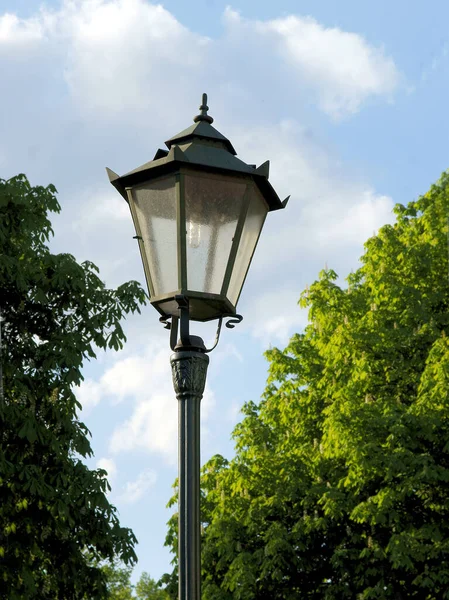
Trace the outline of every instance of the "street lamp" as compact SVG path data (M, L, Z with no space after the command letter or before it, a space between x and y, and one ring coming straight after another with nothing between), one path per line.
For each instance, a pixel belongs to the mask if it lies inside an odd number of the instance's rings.
M179 529L178 555L179 600L200 600L200 402L204 390L209 359L207 355L218 343L223 319L229 318L225 325L230 328L243 319L236 312L236 307L267 213L286 207L288 197L282 202L268 180L269 168L268 160L257 168L238 159L231 142L212 126L213 118L208 115L207 96L203 94L200 112L194 119L194 124L166 142L167 150L159 149L152 160L120 177L108 168L109 180L129 204L140 249L151 302L161 315L160 320L170 332L172 376L179 407ZM201 337L190 335L189 321L207 321L219 319L214 347L207 350Z

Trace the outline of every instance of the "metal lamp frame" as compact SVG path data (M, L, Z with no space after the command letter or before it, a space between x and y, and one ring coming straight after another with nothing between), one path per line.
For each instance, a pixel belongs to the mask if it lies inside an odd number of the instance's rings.
M151 302L161 315L160 320L170 332L171 362L173 383L178 403L179 490L178 495L179 517L178 548L178 600L201 600L200 499L200 403L204 391L209 360L208 354L218 345L223 322L227 318L226 327L232 328L243 319L236 312L238 297L234 306L227 296L251 200L249 190L251 184L257 188L270 211L286 208L289 196L282 202L268 180L269 168L268 160L257 168L238 159L231 142L210 125L214 120L208 115L207 97L204 93L200 113L194 119L195 124L165 142L169 151L159 149L152 160L121 177L107 168L109 180L129 204L135 225ZM236 227L220 292L216 294L188 290L187 285L186 213L184 187L185 173L219 175L248 182ZM162 296L156 296L134 205L132 193L133 188L146 182L168 176L175 176L176 195L178 290ZM206 321L219 319L214 345L208 350L201 338L190 334L190 321ZM199 299L212 311L208 314L192 316L191 302ZM263 222L240 287L239 296L243 287L263 225ZM167 302L171 302L170 310L163 309Z

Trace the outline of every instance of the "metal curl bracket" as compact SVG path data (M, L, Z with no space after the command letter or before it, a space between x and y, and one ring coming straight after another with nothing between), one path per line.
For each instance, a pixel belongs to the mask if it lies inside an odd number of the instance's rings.
M170 320L172 317L172 315L164 315L159 318L159 323L160 321L163 325L164 329L170 330L171 329L171 325Z
M201 352L208 353L212 351L218 344L224 319L229 319L225 324L227 328L232 329L244 319L240 314L224 314L219 317L214 343L212 347L208 349L205 348L202 339L195 336L191 336L189 330L189 302L187 297L180 295L174 297L178 305L179 315L164 315L159 318L159 321L164 324L164 328L170 330L170 346L173 351L177 349L184 348L188 349L195 348L199 348ZM178 329L180 334L180 339L178 342Z
M234 314L236 315L224 315L224 317L230 317L229 321L225 324L226 327L232 329L243 320L243 316L239 314Z
M217 328L214 344L210 349L206 349L205 352L208 353L212 351L218 344L220 337L223 320L225 318L229 318L229 321L225 323L225 327L232 329L234 328L236 324L240 323L243 319L243 315L233 314L227 314L220 316Z

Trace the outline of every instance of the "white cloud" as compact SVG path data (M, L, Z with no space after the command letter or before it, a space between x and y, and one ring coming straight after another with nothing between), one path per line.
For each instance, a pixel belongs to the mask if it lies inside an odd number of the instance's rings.
M176 464L177 434L177 402L173 393L167 390L166 393L153 393L137 402L130 417L113 432L109 447L111 452L115 454L131 451L137 449L143 449L163 454L171 464Z
M139 449L160 454L172 465L176 464L177 458L178 404L171 383L171 375L167 374L167 385L161 384L162 389L150 392L143 398L136 403L130 417L115 429L110 439L109 450L114 454L138 450ZM204 424L214 404L214 394L207 386L201 404L202 438L209 434Z
M232 32L233 38L246 36L257 37L257 46L265 46L277 54L280 64L285 63L290 67L292 76L315 89L320 107L333 118L338 118L358 111L365 100L372 96L385 96L390 99L399 85L401 79L393 59L385 55L383 49L371 46L361 35L336 28L326 28L310 16L303 17L292 15L263 22L242 19L238 12L228 7L225 12L225 21Z
M111 486L117 475L117 468L116 464L114 460L110 458L103 457L98 460L96 464L98 469L104 469L107 473L107 478Z
M82 233L87 235L92 234L92 230L98 229L100 227L109 228L112 222L116 221L120 222L123 221L127 222L130 218L130 210L128 205L120 195L112 188L107 192L103 190L86 190L83 195L86 199L79 204L78 211L78 217L73 223L73 229L78 233Z
M226 417L231 423L235 424L238 422L240 414L241 414L242 404L235 400L233 401L232 401L227 411Z
M101 379L102 390L105 395L113 396L115 402L121 402L127 397L132 397L140 399L153 389L158 389L165 384L164 379L170 376L168 365L168 347L156 352L148 351L142 356L131 356L118 361L110 368L104 374Z
M341 276L345 276L355 264L355 259L362 254L364 241L381 226L394 220L392 199L384 194L378 194L360 178L349 178L342 164L322 144L292 119L278 124L248 128L245 132L233 129L231 138L243 156L249 157L258 164L271 157L270 179L281 197L291 194L291 199L285 210L269 213L243 292L239 309L245 317L242 326L248 326L264 346L272 342L284 344L293 332L307 323L307 315L296 304L304 287L315 279L325 262Z
M213 355L214 365L216 369L225 361L230 358L234 359L241 363L245 362L242 354L234 343L226 341L225 337L229 330L223 325L221 334L219 343Z
M401 82L401 77L393 60L380 48L373 46L359 34L324 26L311 17L292 15L265 21L244 19L229 6L224 13L226 32L222 40L214 40L185 28L164 6L141 0L64 0L57 10L44 9L28 19L20 19L10 12L0 17L0 43L10 47L37 42L53 49L54 68L61 81L65 81L71 95L72 109L85 118L91 117L105 121L120 116L120 127L126 122L138 123L146 129L150 120L156 128L170 115L175 126L179 109L179 90L186 101L198 97L198 86L208 73L208 85L231 95L247 87L248 72L253 78L255 65L264 64L263 79L255 80L258 87L276 85L279 69L292 84L300 84L302 90L309 88L316 96L319 107L334 119L357 112L368 98L375 96L391 98ZM248 98L249 102L263 90L253 89ZM235 64L237 57L241 64L240 70ZM279 90L279 95L285 96L285 90Z
M247 294L251 299L243 311L245 315L245 326L249 327L254 337L258 339L262 346L266 348L273 343L281 346L286 345L293 331L301 330L307 323L307 311L298 307L297 303L301 290L299 286L285 286L274 285L272 289L259 294Z
M113 405L127 400L133 404L130 416L114 429L110 439L109 450L112 454L142 450L162 455L170 464L175 464L177 455L177 417L178 405L173 387L169 355L168 337L154 339L152 344L142 348L140 354L129 354L130 350L115 355L113 364L105 369L104 373L98 380L86 379L75 392L87 414L104 399ZM214 406L215 400L213 392L207 384L201 404L202 436L208 435L206 423ZM139 352L135 347L134 352Z
M87 378L75 392L84 409L98 404L102 398L108 397L116 404L130 397L138 400L147 395L149 390L155 390L163 388L171 378L169 362L169 352L167 339L156 338L152 345L142 350L140 354L129 355L129 348L115 354L112 358L113 364L107 367L98 381Z
M203 64L208 39L189 31L168 11L159 4L155 5L143 0L100 0L93 2L80 0L65 3L60 15L70 46L69 61L66 68L65 77L75 100L83 109L109 116L125 112L130 114L142 110L149 114L166 111L178 86L187 86L190 78ZM178 72L179 77L166 77L167 71Z
M46 68L55 61L51 82L67 83L71 103L59 106L76 122L69 127L64 122L47 138L53 150L48 155L42 140L44 131L31 143L32 131L42 119L25 120L10 135L14 142L8 150L10 159L23 154L20 131L30 149L39 147L37 167L51 164L54 172L73 181L73 171L67 167L75 160L87 169L95 168L95 182L103 176L104 187L83 183L89 176L87 172L70 194L69 230L65 232L63 243L84 244L86 256L90 248L96 247L101 255L101 265L114 274L127 270L136 243L130 244L133 233L128 207L107 182L103 169L110 155L112 167L122 172L150 158L147 148L155 149L162 141L157 132L163 128L163 139L187 124L179 109L179 88L183 89L183 103L193 106L205 72L210 74L211 96L222 113L219 126L232 140L242 158L250 162L272 159L272 179L281 194L293 194L288 211L288 230L283 230L282 245L270 232L270 221L287 225L284 216L270 215L258 255L271 243L270 260L277 265L294 251L309 251L311 242L325 247L343 240L346 246L356 234L360 243L366 227L348 228L348 219L374 227L367 221L383 219L387 211L388 197L376 194L368 185L344 180L331 163L334 159L298 121L301 117L297 102L304 90L290 87L296 79L316 91L323 106L333 114L356 111L370 95L388 95L398 83L399 76L393 62L359 35L323 26L309 17L289 16L264 22L245 20L229 8L224 12L228 30L222 40L212 40L188 30L161 6L140 0L65 0L57 11L42 11L32 18L8 24L8 30L39 31L47 46L55 43L60 51L47 54ZM270 85L278 90L274 98L277 106L281 97L287 104L282 108L297 117L267 123L268 109L263 111L264 126L256 113L243 129L234 109L251 110L256 99L272 97L266 93ZM49 97L37 94L36 111L52 124L52 116L45 105ZM139 155L135 164L114 158L123 146L127 153ZM269 61L261 79L246 79L260 73L256 66ZM66 140L73 131L74 156L69 155ZM280 89L276 77L284 68ZM149 134L156 140L148 145ZM172 125L167 131L167 115ZM238 55L240 68L235 68ZM58 149L64 150L60 159Z
M81 383L79 387L75 387L73 390L77 399L82 404L83 415L86 415L90 413L94 407L98 405L101 399L101 386L93 380L89 378L85 378Z
M449 56L449 44L447 41L443 41L439 46L436 52L433 53L430 64L425 66L422 71L421 76L421 83L423 84L427 82L429 78L442 68L447 69L447 63Z
M338 245L351 244L363 246L362 245L378 228L388 222L393 221L392 210L393 204L392 200L389 196L376 194L373 190L365 190L361 193L359 202L353 204L348 207L346 213L340 214L337 209L329 210L327 216L329 224L325 232L321 230L319 240L320 244L332 245L335 250Z
M118 497L118 501L124 504L136 504L157 481L157 475L152 469L147 469L142 471L134 481L130 481L126 483L120 496Z
M23 45L43 39L44 34L42 21L38 18L20 19L14 14L10 13L6 13L0 16L0 49L3 44L8 44L16 47L20 45Z

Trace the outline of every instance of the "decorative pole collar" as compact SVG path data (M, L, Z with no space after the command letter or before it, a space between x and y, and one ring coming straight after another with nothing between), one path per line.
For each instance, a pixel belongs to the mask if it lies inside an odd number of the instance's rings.
M207 113L207 112L209 108L207 105L207 94L203 92L202 97L202 103L200 107L199 108L201 112L199 115L195 116L193 120L194 120L195 123L199 122L204 121L210 124L213 123L214 119L210 116Z

